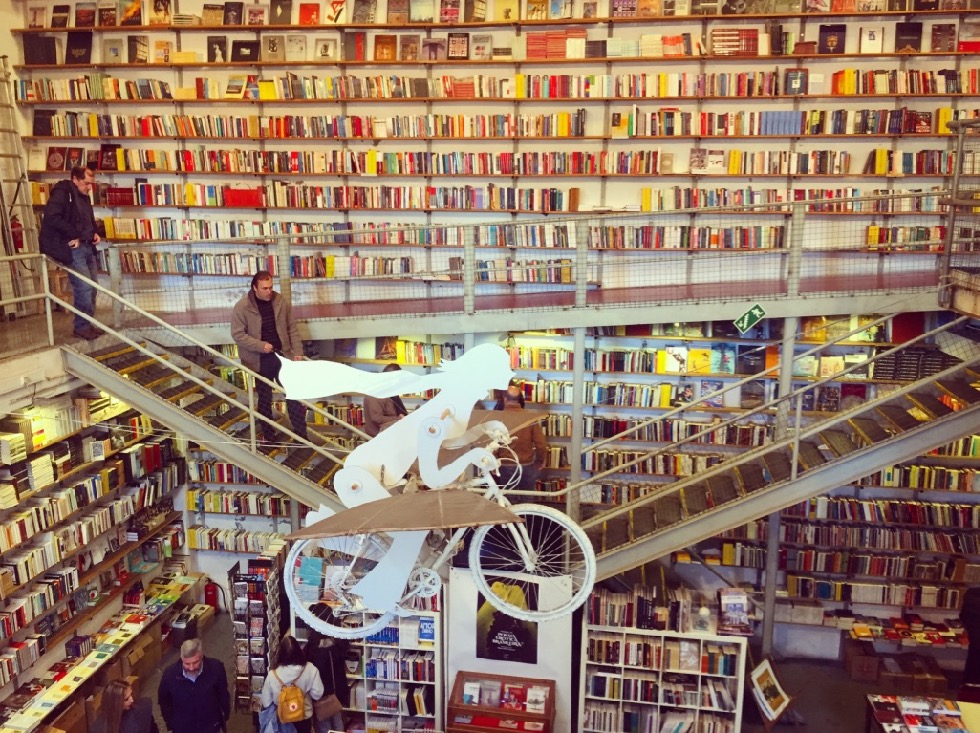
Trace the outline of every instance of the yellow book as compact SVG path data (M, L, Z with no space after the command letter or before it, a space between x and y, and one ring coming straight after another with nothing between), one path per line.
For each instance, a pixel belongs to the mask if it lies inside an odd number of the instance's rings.
M736 558L735 557L735 545L730 542L725 542L722 547L722 564L726 566L731 566L735 565Z
M869 248L875 249L878 247L881 227L875 224L867 226L866 243Z
M398 339L396 343L396 361L399 363L406 363L406 341L402 339Z
M641 190L641 211L646 212L652 211L652 189L649 187L643 187Z
M889 155L888 156L889 151L885 148L877 148L875 151L875 174L880 175L884 175L888 173L889 167L888 161Z
M527 78L525 74L516 74L514 80L515 98L527 98L527 85L526 80Z
M194 184L187 183L184 187L184 200L186 205L191 206L197 206L198 204L196 188Z
M657 373L665 373L668 371L667 367L668 363L667 352L662 349L656 351L655 364L655 369Z
M260 79L258 83L259 99L276 99L277 97L276 85L274 80L268 79Z
M98 118L96 115L89 115L88 120L89 133L88 133L90 137L99 137Z
M729 150L728 173L731 175L736 175L741 172L742 158L742 151L738 150Z
M659 385L658 406L662 408L670 408L673 394L673 385L670 383L663 383Z
M117 170L122 171L127 170L126 159L126 152L127 152L125 148L120 147L116 149L117 166Z
M687 374L709 374L711 363L711 348L689 348L687 355Z
M325 273L327 278L331 278L335 277L335 255L327 255L325 263Z
M260 136L260 123L258 115L249 115L247 119L247 127L248 135L253 138L256 138Z
M937 126L935 131L939 134L952 134L947 125L953 118L953 109L950 107L943 107L938 109L937 108L936 119Z

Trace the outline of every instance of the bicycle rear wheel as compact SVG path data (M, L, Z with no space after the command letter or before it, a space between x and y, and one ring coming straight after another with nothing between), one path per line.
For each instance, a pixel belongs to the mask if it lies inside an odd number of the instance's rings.
M287 556L284 571L284 588L295 614L311 628L331 637L353 639L369 636L386 627L394 614L390 611L379 612L365 608L358 597L350 591L361 578L373 570L384 548L370 534L296 541Z
M487 600L501 611L522 620L539 621L554 619L572 612L586 601L594 583L596 567L595 555L590 541L581 527L563 513L552 508L529 504L511 507L512 511L524 519L524 524L488 525L476 529L470 548L470 568L477 586Z

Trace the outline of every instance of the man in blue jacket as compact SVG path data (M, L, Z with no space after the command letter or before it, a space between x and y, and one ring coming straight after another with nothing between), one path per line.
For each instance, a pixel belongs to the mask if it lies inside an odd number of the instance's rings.
M224 665L220 660L205 657L200 639L188 639L183 642L180 652L180 659L163 672L158 691L158 700L167 728L173 733L212 733L225 730L230 711L230 697Z
M75 273L94 281L97 277L96 244L100 241L92 206L89 196L95 184L95 175L93 171L80 165L71 169L70 180L57 183L52 189L44 211L39 237L40 251L69 268L69 277L73 290L74 308L91 317L95 311L95 288L77 277ZM89 340L98 337L101 333L84 315L74 314L74 335Z

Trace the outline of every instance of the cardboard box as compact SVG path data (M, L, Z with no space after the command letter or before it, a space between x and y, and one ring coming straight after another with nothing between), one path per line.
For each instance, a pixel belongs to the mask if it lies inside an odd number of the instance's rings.
M95 674L96 684L102 687L107 686L112 680L120 680L129 675L128 663L126 661L125 657L121 658L117 658L101 667Z
M912 692L913 684L913 675L903 670L898 658L891 656L879 658L879 675L878 684L882 694L906 694Z
M104 689L100 687L94 689L90 695L85 699L85 709L87 725L89 729L95 729L96 721L100 718Z
M77 700L68 705L64 712L52 721L52 727L68 733L87 733L86 709L83 701Z
M843 654L845 667L851 679L858 681L877 681L879 673L879 659L870 644L846 637L843 646Z

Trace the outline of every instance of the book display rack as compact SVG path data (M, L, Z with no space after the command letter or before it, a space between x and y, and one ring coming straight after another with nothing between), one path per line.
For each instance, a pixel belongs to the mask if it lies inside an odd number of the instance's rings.
M554 729L556 688L554 680L540 679L467 671L461 671L457 673L447 711L447 733L477 733L489 731L508 730L539 731L543 733L553 733Z
M684 634L635 628L585 624L581 697L584 702L582 730L612 733L625 730L669 731L691 729L735 733L741 726L747 648L745 638L702 634Z
M415 599L422 606L414 614L394 619L389 626L373 636L351 641L346 660L347 681L351 688L349 714L363 722L367 729L391 731L442 730L444 672L442 664L442 631L441 595L426 599ZM292 614L292 629L297 638L305 639L308 631L304 621Z

